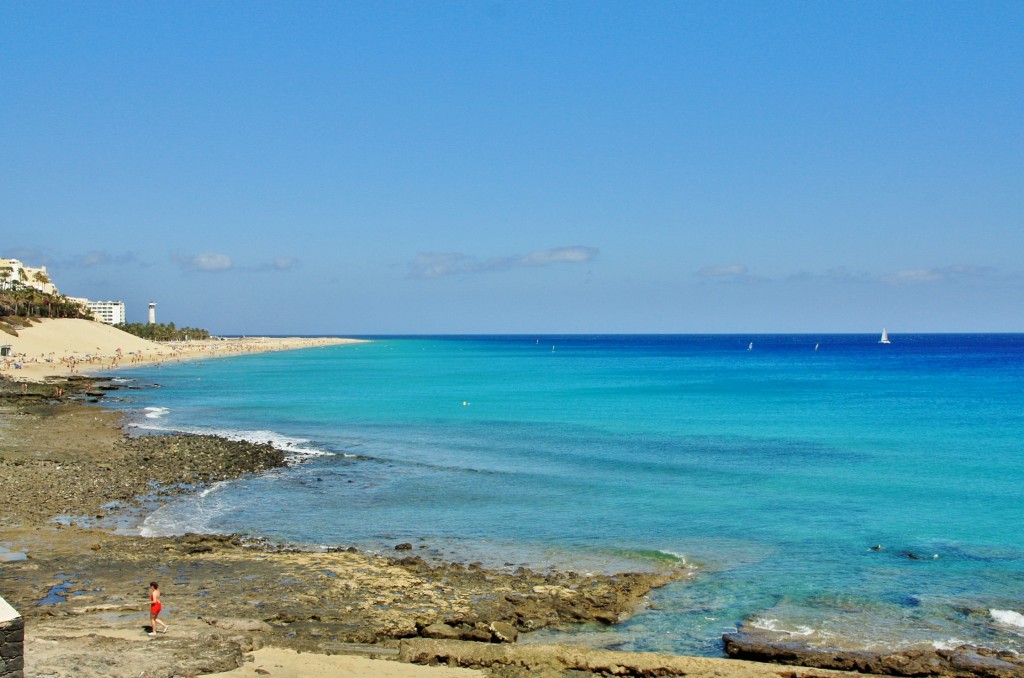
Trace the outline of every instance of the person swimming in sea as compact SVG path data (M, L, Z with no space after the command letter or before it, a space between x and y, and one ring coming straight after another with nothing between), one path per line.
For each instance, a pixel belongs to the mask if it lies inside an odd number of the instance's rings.
M162 608L162 604L160 600L161 594L157 582L150 582L150 630L148 635L155 636L157 632L157 625L160 625L162 628L161 632L166 633L169 627L161 620L157 618Z

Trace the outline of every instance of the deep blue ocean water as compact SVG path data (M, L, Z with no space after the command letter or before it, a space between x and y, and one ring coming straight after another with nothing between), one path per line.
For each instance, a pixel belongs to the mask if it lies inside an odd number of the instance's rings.
M719 655L721 634L745 622L789 631L811 641L870 648L967 642L1024 651L1024 375L1024 335L892 335L892 345L878 344L878 335L588 336L379 337L368 343L124 370L116 375L161 388L131 391L124 403L142 430L203 431L277 442L306 457L299 465L176 500L147 517L144 533L245 532L282 540L389 552L397 542L412 542L421 555L504 566L560 567L594 571L684 566L695 568L691 581L656 591L654 608L617 627L587 630L568 639L618 649Z

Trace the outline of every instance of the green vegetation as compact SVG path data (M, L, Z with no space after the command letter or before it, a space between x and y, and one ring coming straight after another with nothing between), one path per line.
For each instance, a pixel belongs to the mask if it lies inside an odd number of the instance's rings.
M142 338L155 341L180 341L188 339L199 340L209 339L210 335L208 331L203 329L185 327L178 330L173 322L166 324L159 323L151 324L138 323L118 324L116 328Z
M33 288L20 285L15 281L9 289L0 290L0 331L15 336L19 328L30 325L33 319L44 318L77 318L92 319L91 313L84 306L60 294L53 295L44 293Z
M12 289L0 290L0 317L7 316L23 318L91 318L89 311L79 303L59 294L53 295L44 293L36 289L15 284Z

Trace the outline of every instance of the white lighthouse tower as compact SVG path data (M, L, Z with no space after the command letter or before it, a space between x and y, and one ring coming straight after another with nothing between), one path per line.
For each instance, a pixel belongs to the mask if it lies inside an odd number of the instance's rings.
M156 312L155 310L156 306L156 302L149 302L148 311L148 324L152 325L156 323Z

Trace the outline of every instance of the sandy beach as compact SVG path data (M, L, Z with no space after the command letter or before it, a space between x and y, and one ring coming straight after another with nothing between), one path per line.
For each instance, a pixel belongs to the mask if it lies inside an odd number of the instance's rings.
M471 678L485 675L482 671L455 667L429 667L348 655L328 655L313 653L300 653L292 650L275 648L262 648L250 654L252 661L244 666L234 670L210 675L226 678L238 678L270 675L279 678L297 678L333 675L358 678Z
M0 333L0 345L9 345L11 355L0 359L0 374L18 382L38 382L47 378L94 374L138 365L167 363L175 361L212 358L331 345L358 343L362 340L339 338L288 338L252 337L173 342L154 342L139 338L99 322L79 319L42 319L30 327L18 329L18 337Z

